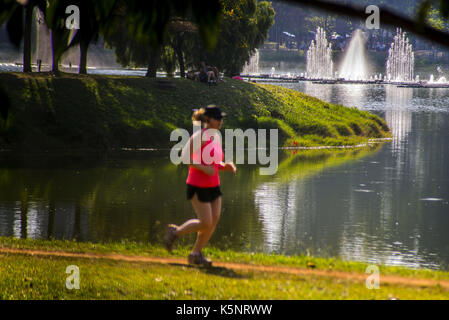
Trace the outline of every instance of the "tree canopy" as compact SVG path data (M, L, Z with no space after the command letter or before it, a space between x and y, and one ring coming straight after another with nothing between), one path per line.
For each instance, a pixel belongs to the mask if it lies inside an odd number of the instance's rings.
M31 31L31 13L34 6L38 5L44 14L46 23L52 32L53 66L54 71L58 71L58 63L62 53L75 44L80 44L85 57L89 43L97 38L99 33L104 36L110 34L111 30L115 30L114 24L121 24L117 19L126 19L126 26L131 37L139 44L157 49L163 43L170 19L174 16L187 16L198 25L199 33L207 48L213 48L218 32L218 23L220 15L220 0L201 1L187 0L176 0L168 1L150 0L144 1L132 0L128 1L118 0L76 0L72 1L64 0L0 0L0 25L7 21L7 30L12 43L18 48L21 44L21 40L25 34L24 53L27 61L31 59L29 42ZM81 10L80 19L83 27L74 32L65 28L66 8L70 5L77 5ZM29 14L24 27L22 10L27 10ZM126 6L126 17L120 16L120 11ZM81 52L81 57L83 60L83 52ZM81 67L79 71L85 71ZM28 70L23 71L31 71L31 66Z
M220 30L217 45L212 52L204 52L205 59L229 75L239 74L243 66L249 59L252 53L264 42L268 32L274 21L274 17L275 13L270 3L265 1L257 2L253 0L228 0L224 2L223 15L223 19L220 25Z
M258 2L254 0L222 0L223 5L222 18L219 27L220 31L218 35L216 47L212 50L208 50L196 39L194 35L190 37L186 46L185 51L188 61L188 65L194 66L198 66L200 61L207 61L208 64L213 65L228 75L234 75L239 74L245 63L259 46L265 41L269 29L272 25L274 21L274 11L270 3L265 1Z
M139 1L120 1L119 10L115 11L116 32L105 35L106 44L114 48L119 62L124 65L148 65L147 76L155 76L162 54L166 57L172 55L166 47L170 24L176 19L182 17L196 24L198 32L204 45L208 48L214 48L217 37L221 8L221 2L217 0L202 2L192 0L176 1Z
M200 61L204 60L230 75L238 74L255 49L264 43L267 33L274 20L274 11L269 2L252 0L220 0L221 9L219 22L216 27L219 31L214 41L215 45L211 46L201 35L201 27L191 19L182 20L173 12L167 24L167 28L161 39L146 35L136 36L136 27L129 28L129 23L125 18L131 9L126 7L119 25L117 32L105 38L108 45L114 48L119 62L124 65L138 66L147 65L149 60L153 61L159 57L161 61L156 63L158 67L162 63L163 67L171 74L177 62L180 68L185 58L187 67L198 68Z
M449 0L343 0L339 1L323 0L290 0L274 1L273 5L265 1L247 0L210 0L206 1L184 0L161 1L157 0L140 1L136 0L0 0L0 25L6 23L10 40L18 48L23 41L24 71L31 72L31 17L33 9L37 7L44 13L46 23L52 32L52 45L54 60L54 70L57 71L59 59L70 46L80 44L81 53L80 72L84 73L88 45L100 36L108 38L108 43L115 48L120 62L127 65L134 64L148 65L149 74L154 76L161 59L167 69L173 69L174 62L180 65L197 65L198 61L205 60L229 74L236 74L258 46L262 44L268 30L273 23L275 9L277 12L275 30L277 34L292 25L291 21L296 20L296 29L300 32L315 30L317 24L334 29L342 27L339 23L337 17L346 16L362 20L366 19L365 7L371 3L381 6L381 24L402 28L439 44L449 46ZM82 28L74 32L65 28L66 6L75 4L80 8ZM179 18L195 26L195 31L182 31L170 28L170 23ZM302 6L306 10L294 10L284 4L293 4ZM324 14L311 17L309 10L322 10Z

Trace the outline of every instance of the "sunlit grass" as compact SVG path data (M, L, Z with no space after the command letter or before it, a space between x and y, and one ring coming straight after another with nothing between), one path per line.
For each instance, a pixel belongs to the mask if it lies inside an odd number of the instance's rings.
M17 254L0 254L0 281L1 285L0 298L5 299L449 299L449 291L438 286L428 287L382 284L380 290L368 290L364 281L343 279L313 275L296 275L277 272L265 272L254 270L235 270L228 268L196 268L183 265L166 265L143 262L134 262L114 261L106 259L92 259L32 256ZM177 248L171 256L161 247L135 243L121 243L97 244L62 241L23 240L8 238L0 238L1 247L104 254L117 253L126 255L187 257L188 248ZM303 256L290 257L279 255L253 254L219 250L211 248L204 252L214 260L255 265L292 267L304 269L311 266L316 270L326 270L364 273L368 264ZM421 270L380 266L381 275L397 275L405 277L417 277L429 279L449 279L449 272ZM68 290L65 285L67 275L66 268L70 265L77 265L80 270L80 290Z
M60 251L76 253L85 253L116 254L146 256L165 257L182 257L186 258L189 253L190 247L180 246L175 247L172 253L168 253L164 248L158 245L128 241L104 243L100 243L54 240L43 240L21 239L6 237L0 237L0 248L33 249L51 251ZM304 255L298 256L289 256L274 254L239 252L232 250L222 250L211 247L205 249L205 253L213 259L218 261L244 263L255 265L282 266L289 266L293 267L306 268L309 262L313 263L315 269L354 272L365 272L368 263L352 261L346 261L339 258L322 258ZM444 279L449 280L449 272L444 271L387 266L381 266L382 274L389 275L410 276L423 278L436 279Z
M169 139L171 131L176 127L191 129L191 110L211 104L218 104L227 114L223 128L276 128L280 129L280 145L316 146L321 145L355 145L366 141L370 138L389 137L388 128L384 120L367 112L327 103L299 92L278 86L253 84L226 78L224 82L212 87L186 79L170 79L176 87L169 89L159 86L158 79L112 76L64 74L59 78L47 73L24 74L20 73L1 73L0 82L10 97L13 106L11 112L11 124L6 131L2 143L35 149L51 149L84 148L107 149L121 147L167 147L173 144Z

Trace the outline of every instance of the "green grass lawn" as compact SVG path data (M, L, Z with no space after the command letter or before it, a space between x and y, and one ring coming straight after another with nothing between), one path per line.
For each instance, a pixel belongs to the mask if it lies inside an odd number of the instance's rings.
M438 286L419 286L380 284L380 289L376 290L367 289L364 281L358 281L313 275L296 275L279 272L265 272L250 270L236 270L229 268L200 268L174 264L166 265L154 263L115 261L104 259L95 259L48 257L0 253L0 298L5 299L449 299L449 289ZM114 253L133 256L184 257L188 254L187 248L178 248L170 255L161 247L135 243L121 243L99 244L64 241L23 240L8 238L0 238L0 247L101 254ZM237 262L252 265L266 265L284 267L306 268L313 266L314 270L327 270L364 273L367 267L365 263L300 256L293 257L225 251L209 248L205 253L215 261ZM381 275L394 275L404 277L440 280L449 280L449 272L380 266ZM80 289L68 290L65 285L66 279L69 275L65 273L68 265L77 265L80 271Z
M245 271L237 271L221 268L208 269L182 266L142 263L48 257L44 258L18 255L7 255L0 259L2 289L0 293L0 299L394 299L449 299L448 292L438 287L424 288L384 285L378 290L368 290L363 282L356 282L317 276L299 276L280 273ZM80 289L66 289L65 282L68 276L65 272L68 265L77 265L80 271Z
M191 120L192 110L210 104L218 104L227 114L223 128L267 128L279 128L280 145L316 146L323 145L355 145L366 141L371 138L381 138L391 136L384 120L377 116L360 110L327 103L293 90L270 85L253 84L226 78L224 83L210 87L204 84L185 79L170 79L175 88L160 86L157 79L134 77L65 74L55 77L47 73L0 73L0 85L10 98L12 106L7 123L0 119L0 146L10 149L29 150L52 150L84 148L107 149L126 147L167 147L175 144L169 141L170 133L175 128L192 128Z

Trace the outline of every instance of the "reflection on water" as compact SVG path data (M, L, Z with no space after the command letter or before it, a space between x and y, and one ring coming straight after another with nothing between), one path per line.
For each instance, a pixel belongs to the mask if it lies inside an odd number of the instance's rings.
M293 181L286 184L285 188L279 188L277 183L268 183L264 184L255 190L254 198L257 209L259 213L259 217L263 225L263 230L265 237L266 249L271 252L285 251L288 243L294 243L296 233L295 226L297 225L298 209L296 205L299 197L304 194L298 191L300 182Z
M392 149L399 153L398 159L399 163L401 161L399 149L400 149L400 144L405 142L407 134L410 132L411 128L412 113L409 108L411 102L413 97L413 88L398 88L394 86L385 86L386 97L385 114L385 119L390 128L394 138L392 144L393 144Z
M449 234L445 231L449 225L449 171L446 162L449 155L449 106L449 90L440 90L431 92L421 89L399 88L392 86L317 85L310 83L284 85L331 102L358 106L362 109L374 112L384 117L392 130L394 140L377 153L354 162L328 168L324 172L309 179L283 184L269 183L258 186L255 196L270 249L277 252L294 253L304 247L316 254L335 255L349 259L394 265L406 265L412 267L447 268L449 261ZM296 216L291 218L291 212L295 212ZM285 198L288 193L290 202ZM296 196L291 196L293 189Z
M447 161L449 154L449 89L411 89L386 86L317 85L310 83L284 84L331 102L357 107L377 113L386 119L395 137L393 141L369 150L357 150L332 154L319 154L315 152L300 152L297 156L281 159L276 176L259 176L257 167L241 165L237 177L222 174L223 210L219 225L211 241L214 246L239 250L301 254L309 253L321 256L337 256L347 259L414 267L449 268L449 168ZM166 223L181 223L195 214L185 196L186 167L171 165L167 155L150 152L126 152L122 155L99 159L90 157L60 158L0 157L0 235L27 238L40 238L77 239L81 241L119 241L123 239L160 244ZM183 239L185 244L193 244L193 235Z

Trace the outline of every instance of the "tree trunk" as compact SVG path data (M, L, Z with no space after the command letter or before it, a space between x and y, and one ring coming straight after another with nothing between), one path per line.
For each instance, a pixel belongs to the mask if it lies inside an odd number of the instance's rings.
M177 34L176 39L176 47L175 49L178 60L178 62L180 69L180 77L183 78L185 77L185 68L182 50L183 41L183 37L179 34Z
M32 72L31 61L31 39L32 21L32 17L33 7L29 4L28 3L25 7L25 22L24 37L23 60L23 72Z
M80 55L79 70L79 74L87 74L87 56L89 44L82 41L80 44Z
M150 52L148 66L147 70L146 77L154 78L156 77L156 73L159 66L161 51L162 47L161 46L157 46L157 47L151 49Z
M55 74L59 74L59 58L55 53L55 49L54 51L55 45L55 40L53 31L51 32L52 50L52 72Z

